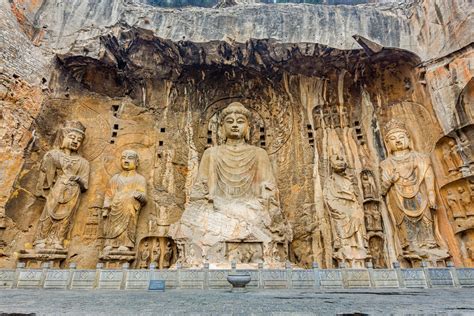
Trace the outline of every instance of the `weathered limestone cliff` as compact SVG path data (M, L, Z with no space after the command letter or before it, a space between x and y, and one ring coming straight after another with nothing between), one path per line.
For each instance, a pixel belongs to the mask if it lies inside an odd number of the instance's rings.
M415 266L424 260L440 266L451 260L458 266L472 266L474 261L474 143L472 11L470 0L394 2L344 6L287 4L269 5L263 4L241 5L218 9L189 7L179 9L154 7L137 1L52 1L0 0L1 76L0 87L0 139L2 158L0 173L0 239L3 243L0 267L11 267L19 260L34 265L52 258L61 266L74 262L81 267L93 267L99 261L113 263L127 261L140 268L152 262L165 269L173 265L184 253L167 232L179 220L188 203L204 149L223 144L219 114L231 102L238 101L251 111L249 144L265 149L275 175L283 214L292 228L292 242L277 256L302 267L318 262L323 267L372 261L376 267L385 267L398 260L405 266ZM85 137L78 153L90 163L88 189L81 193L78 207L73 214L63 250L43 254L33 249L47 201L36 194L46 155L58 146L59 132L66 121L79 120L85 127ZM138 172L146 179L147 203L138 209L134 249L116 256L104 254L104 201L109 179L122 169L120 158L124 149L133 149L139 157ZM424 214L410 217L433 231L433 242L423 235L417 249L408 251L399 237L404 224L394 217L396 205L390 197L408 163L400 162L388 188L382 170L392 154L389 123L392 119L402 121L409 144L403 149L415 157L428 156L434 177L418 173L426 158L413 158L411 179L418 203L425 205L435 195L435 203ZM350 201L347 213L359 207L364 218L341 218L340 199ZM356 247L352 242L356 235L364 238ZM433 189L423 187L434 178ZM336 169L337 161L345 163L345 168Z

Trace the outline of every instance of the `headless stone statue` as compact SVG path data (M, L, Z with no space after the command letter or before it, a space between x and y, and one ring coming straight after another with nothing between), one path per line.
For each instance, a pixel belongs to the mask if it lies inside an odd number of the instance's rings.
M333 237L333 258L339 262L343 262L354 268L362 268L367 257L367 245L365 228L364 223L364 211L356 193L356 189L350 177L346 172L347 164L340 154L332 153L330 159L332 174L325 183L324 192L325 203L328 207L332 225Z
M121 160L121 166L123 170L119 173L113 176L109 182L105 196L103 217L106 217L104 228L104 233L105 243L104 252L108 252L112 250L123 251L129 251L133 249L135 245L135 237L138 214L141 208L146 202L146 181L144 177L136 172L139 160L138 155L135 151L130 150L126 150L122 153Z
M194 183L191 194L191 200L179 222L170 227L170 236L179 244L185 244L179 247L184 253L183 263L190 265L198 265L207 260L212 263L223 263L231 260L226 253L226 243L239 244L246 244L244 248L252 248L260 255L252 255L252 262L273 262L278 260L275 250L278 244L286 245L291 239L291 231L281 211L278 191L268 155L264 149L248 144L250 112L240 103L234 102L222 111L220 122L226 140L224 145L209 148L205 151L201 160L197 178Z
M78 121L68 121L65 126L61 131L60 138L60 148L49 151L45 154L41 163L39 179L37 187L37 192L39 196L46 197L46 202L37 229L34 244L36 250L49 249L64 250L63 242L67 235L69 230L72 218L79 205L81 192L87 190L89 177L89 164L87 160L80 156L77 152L83 141L85 134L85 127Z
M409 260L422 260L435 261L449 257L447 251L440 246L440 239L437 232L437 223L435 213L436 207L436 198L434 173L429 156L412 150L409 134L402 122L392 121L387 124L385 141L389 151L389 157L381 163L382 175L382 192L386 197L387 205L396 228L396 234L401 250L399 256Z

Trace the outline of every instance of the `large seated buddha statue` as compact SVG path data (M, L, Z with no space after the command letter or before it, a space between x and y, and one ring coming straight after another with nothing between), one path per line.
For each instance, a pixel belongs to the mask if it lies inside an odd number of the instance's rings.
M251 112L240 103L234 102L221 111L219 122L225 139L224 144L207 149L202 156L197 177L193 185L189 202L180 220L170 227L170 236L177 242L179 251L179 261L185 266L198 266L205 262L217 265L234 261L238 263L271 263L284 262L287 254L287 246L292 237L291 230L280 208L279 195L276 182L268 155L264 149L248 144L250 132L249 124Z

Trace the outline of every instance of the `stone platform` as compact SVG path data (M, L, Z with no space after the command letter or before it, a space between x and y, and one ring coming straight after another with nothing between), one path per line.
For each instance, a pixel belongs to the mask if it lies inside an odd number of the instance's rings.
M379 289L323 290L270 290L250 291L246 293L232 293L226 290L171 290L163 292L135 291L117 291L43 290L39 291L25 290L0 290L0 313L36 313L36 315L166 315L320 315L380 315L472 315L474 311L472 300L472 289L456 289Z
M66 289L135 290L147 290L150 280L165 280L167 289L197 289L201 290L224 289L231 289L226 279L228 274L236 271L249 272L252 280L247 287L251 289L294 289L321 290L346 289L423 288L445 288L474 287L474 268L430 268L426 267L414 269L320 269L316 267L312 269L269 269L237 270L195 269L156 270L152 269L128 269L126 264L123 269L103 269L101 265L95 270L65 269L33 269L19 268L11 270L0 270L0 289L22 289L27 288Z

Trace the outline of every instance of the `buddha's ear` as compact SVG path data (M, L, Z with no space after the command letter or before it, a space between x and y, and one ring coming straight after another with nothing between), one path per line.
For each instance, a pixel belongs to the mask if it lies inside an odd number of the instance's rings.
M221 139L224 144L226 140L226 137L224 129L222 122L220 122L218 126L217 143L218 145L219 143L219 139Z
M247 129L244 136L245 141L249 143L250 141L250 131L251 129L249 124L247 127Z

